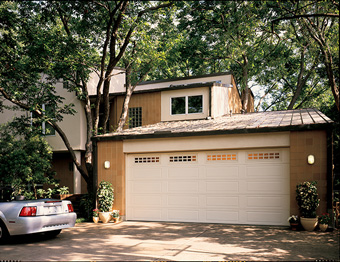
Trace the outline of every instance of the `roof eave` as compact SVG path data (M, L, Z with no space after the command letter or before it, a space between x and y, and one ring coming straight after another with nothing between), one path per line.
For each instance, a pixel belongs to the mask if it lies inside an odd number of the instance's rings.
M320 130L333 130L333 123L325 123L323 124L310 124L291 126L268 127L254 128L231 129L225 130L213 130L194 132L178 132L164 131L145 134L134 134L110 135L104 135L93 137L92 139L97 142L102 141L117 141L137 139L146 139L165 138L182 137L205 136L217 135L236 134L266 133L269 132L280 132L297 131Z

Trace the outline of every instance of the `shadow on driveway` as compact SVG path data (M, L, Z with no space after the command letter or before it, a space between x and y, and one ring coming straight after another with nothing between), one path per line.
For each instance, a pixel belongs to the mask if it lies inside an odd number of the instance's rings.
M248 226L217 224L175 223L143 222L129 222L117 224L110 223L106 224L83 223L75 225L76 227L64 230L58 237L52 239L40 236L20 237L13 237L8 244L0 246L0 259L5 260L33 260L37 261L52 260L85 260L90 261L111 260L127 260L131 261L160 260L191 261L196 260L200 261L242 260L252 261L256 260L287 261L330 260L339 261L339 232L320 232L292 231L285 227L253 226Z

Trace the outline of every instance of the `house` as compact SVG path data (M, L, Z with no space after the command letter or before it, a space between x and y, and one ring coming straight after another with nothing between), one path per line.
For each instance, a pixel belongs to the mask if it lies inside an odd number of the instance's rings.
M196 222L264 225L288 225L287 218L292 214L299 214L295 198L296 185L301 182L316 180L321 201L318 213L323 213L332 208L332 120L317 110L309 109L253 113L253 98L250 94L250 106L247 114L241 114L241 100L231 73L206 76L147 82L138 86L131 100L129 111L129 129L98 136L94 139L97 155L97 166L96 170L98 182L103 180L112 182L115 192L114 208L120 210L123 217L128 220ZM111 124L115 126L119 117L124 93L115 92L111 98L113 102ZM308 156L314 156L314 162L307 163Z
M235 81L231 73L224 73L193 77L144 82L137 86L129 104L129 113L127 127L121 133L114 132L120 117L125 91L125 82L124 71L116 69L117 76L113 80L110 89L110 125L111 133L94 137L95 176L98 183L103 180L112 182L115 192L114 208L119 210L125 220L198 222L265 225L288 225L287 218L292 214L298 214L298 207L295 200L295 187L300 182L316 180L321 201L318 213L320 214L332 208L332 120L317 110L313 109L304 109L254 113L254 97L250 93L247 113L241 114L242 103ZM53 164L62 186L68 186L73 194L86 193L86 184L74 167L63 143L57 133L46 136L54 151ZM75 95L64 90L62 82L57 82L56 89L65 99L65 103L74 103L78 114L74 116L65 116L60 125L70 139L72 146L76 149L78 160L83 159L86 131L86 121L82 103ZM96 76L93 74L89 82L90 94L94 99L96 86ZM8 113L5 117L1 116L0 123L11 119ZM314 157L313 163L307 161L309 155Z

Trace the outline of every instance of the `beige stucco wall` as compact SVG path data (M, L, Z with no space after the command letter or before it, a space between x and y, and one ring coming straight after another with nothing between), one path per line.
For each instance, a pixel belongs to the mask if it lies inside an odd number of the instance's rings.
M211 101L212 105L211 106L212 108L211 117L216 117L225 115L230 113L229 110L229 103L228 96L230 87L217 86L213 86L211 90Z
M16 111L5 109L4 108L3 112L0 112L0 125L12 121L15 117L19 117L23 115L28 116L28 112L26 111L18 110ZM6 106L10 106L9 107L15 106L15 105L7 100L6 100L2 103Z
M169 121L195 119L203 119L209 116L209 87L201 87L199 88L181 89L177 90L161 91L161 121ZM176 115L171 115L171 98L175 97L192 96L196 95L203 95L203 112L201 113L190 114Z
M226 135L208 136L190 137L170 138L148 139L128 140L124 141L123 149L124 153L149 152L164 152L187 151L208 150L231 149L260 148L264 147L268 148L273 147L289 147L290 144L288 132L277 132L279 133L253 134L240 134Z
M121 69L114 69L112 73L112 77L110 81L110 85L109 90L110 93L115 93L125 92L125 71ZM88 85L88 89L89 95L96 95L97 93L97 86L99 79L99 77L97 73L93 72L90 75ZM102 93L103 88L103 84L101 90Z
M56 85L56 91L58 95L65 98L63 101L64 104L74 103L74 109L78 112L74 115L64 115L63 121L58 123L61 128L65 133L69 140L74 150L85 150L86 132L86 118L82 101L78 100L74 92L69 92L63 88L63 84L59 81ZM65 151L67 150L60 136L57 134L52 136L46 136L46 139L52 148L54 152L61 151Z

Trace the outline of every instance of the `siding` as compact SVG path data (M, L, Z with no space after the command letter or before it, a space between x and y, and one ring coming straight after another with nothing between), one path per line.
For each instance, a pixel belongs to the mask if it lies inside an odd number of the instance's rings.
M142 107L142 125L145 125L157 123L161 121L161 92L152 92L148 93L138 94L133 94L129 104L129 108L138 107ZM111 107L110 126L110 131L113 131L117 127L122 110L124 100L124 96L116 96Z

